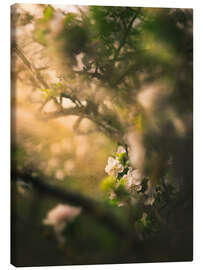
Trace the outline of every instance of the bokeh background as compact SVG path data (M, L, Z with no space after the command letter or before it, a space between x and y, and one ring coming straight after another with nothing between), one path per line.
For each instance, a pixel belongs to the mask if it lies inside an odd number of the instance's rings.
M11 83L12 134L11 145L12 183L12 207L11 211L12 223L12 259L14 264L19 266L61 265L103 263L112 263L192 260L192 236L193 152L193 14L191 9L75 6L57 6L34 4L17 4L11 7ZM149 180L151 186L162 185L165 180L177 190L176 197L168 201L163 213L163 219L170 223L170 228L165 228L163 224L158 224L154 234L141 243L140 250L141 255L128 243L129 237L120 236L83 210L73 223L68 224L65 233L67 239L65 246L58 242L52 229L43 225L43 220L51 209L61 202L59 198L54 198L38 189L30 183L29 177L23 178L21 173L40 176L48 183L66 190L71 190L95 201L114 214L121 224L127 224L129 212L123 207L119 207L110 203L102 181L106 177L105 168L108 158L116 149L119 144L129 146L129 156L132 166L140 169Z

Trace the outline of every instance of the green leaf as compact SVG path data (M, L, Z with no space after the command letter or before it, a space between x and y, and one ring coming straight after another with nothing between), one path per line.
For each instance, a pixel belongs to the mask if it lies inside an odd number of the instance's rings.
M50 21L48 20L52 19L54 12L54 10L52 6L48 5L44 10L44 21Z
M126 191L125 186L123 182L121 182L121 183L115 191L116 194L119 199L124 200L128 198L129 197L129 193Z
M114 189L116 182L116 178L112 176L107 176L109 177L105 177L102 181L100 186L102 190L107 191Z
M51 89L40 89L40 91L48 93L50 90Z
M65 27L71 24L75 21L76 15L73 13L68 13L66 17L65 16L64 25Z
M41 29L37 29L34 33L34 37L35 41L39 43L44 46L48 45L47 44L47 41L45 36L46 32L46 30Z
M53 90L51 89L41 89L42 93L43 91L42 95L44 99L47 99L51 96L53 96Z
M125 187L126 183L126 179L125 178L121 178L119 184L121 185L119 186Z
M123 165L125 165L127 156L127 153L120 153L119 155L118 153L118 158L119 162Z
M116 206L118 205L119 201L117 198L115 198L109 201L111 205Z

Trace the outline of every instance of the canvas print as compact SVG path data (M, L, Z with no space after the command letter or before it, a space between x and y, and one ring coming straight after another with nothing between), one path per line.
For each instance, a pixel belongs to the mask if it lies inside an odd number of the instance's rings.
M81 6L38 4L16 4L11 7L11 186L11 263L16 266L44 266L138 263L188 261L193 260L193 13L192 9L112 6Z

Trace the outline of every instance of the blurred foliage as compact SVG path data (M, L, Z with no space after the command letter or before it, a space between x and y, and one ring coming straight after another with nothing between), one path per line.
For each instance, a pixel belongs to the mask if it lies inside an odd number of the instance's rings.
M11 25L12 41L19 49L13 53L11 73L12 85L12 167L22 170L30 168L37 174L54 179L50 184L78 191L102 203L105 209L111 209L121 221L137 233L139 239L148 253L144 261L171 261L192 260L192 213L193 167L193 15L192 9L88 6L84 7L19 4L12 7ZM42 220L48 211L56 205L58 201L37 191L33 187L26 189L22 182L19 189L18 184L12 186L13 256L16 265L27 266L74 264L139 262L129 240L119 237L84 212L67 226L64 233L67 239L65 246L60 246L55 237L53 230L42 225ZM124 176L128 173L129 164L143 173L142 189L137 193L135 202L131 204L126 193ZM114 155L125 168L117 177L104 175L107 157L113 153L118 145L126 146L129 152ZM153 206L145 206L142 198L149 186L156 195ZM120 202L126 200L127 206L117 207ZM110 201L107 197L106 193L115 192ZM119 179L121 185L115 186Z

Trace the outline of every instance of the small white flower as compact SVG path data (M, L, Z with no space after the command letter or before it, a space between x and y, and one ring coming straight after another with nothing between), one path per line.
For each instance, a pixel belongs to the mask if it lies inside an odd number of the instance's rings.
M72 221L80 214L81 210L81 208L77 207L73 207L68 205L58 204L57 206L49 211L46 218L43 220L43 224L53 226L55 232L57 237L60 242L64 242L65 240L62 235L63 230L64 230L67 223Z
M124 147L123 146L119 146L117 150L117 154L126 153L126 151Z
M123 178L127 179L126 180L126 184L127 188L135 187L136 191L140 191L142 189L141 182L141 177L142 179L141 173L137 169L135 170L131 168L129 168L128 172Z
M112 191L109 196L109 199L112 200L116 197L116 195L114 191Z
M124 168L122 164L121 164L117 158L109 157L108 160L107 166L105 168L105 172L110 175L117 177L118 173L122 172Z

